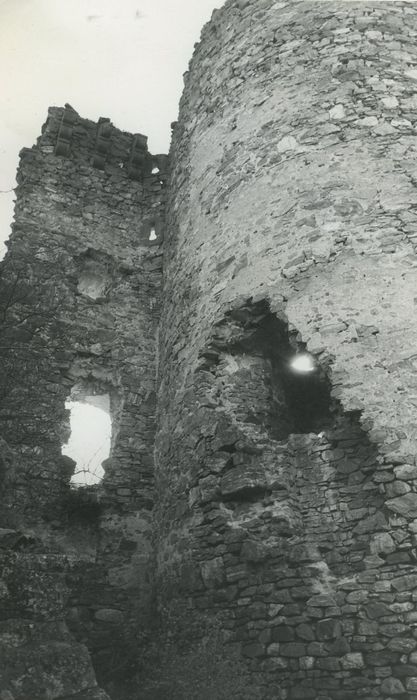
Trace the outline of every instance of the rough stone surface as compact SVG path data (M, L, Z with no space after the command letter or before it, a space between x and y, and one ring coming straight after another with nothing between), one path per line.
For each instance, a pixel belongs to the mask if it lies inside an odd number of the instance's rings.
M2 271L6 302L2 333L13 346L18 372L3 373L6 400L1 406L0 485L7 516L0 524L0 554L5 572L0 583L1 637L7 650L2 691L17 697L100 698L88 652L101 684L115 700L132 700L146 692L139 659L151 630L149 611L158 610L157 697L340 700L417 697L417 573L416 325L414 320L417 234L416 145L417 6L412 2L229 0L204 29L187 74L178 122L174 125L168 185L165 189L165 157L149 155L144 136L119 133L106 119L92 125L70 109L53 109L37 146L22 153L13 238ZM73 493L68 486L74 465L60 454L67 427L65 397L102 393L112 396L113 443L102 486ZM314 367L308 374L296 373L290 364L296 353L310 352ZM138 673L136 691L123 695L117 673ZM18 650L27 644L29 663ZM160 268L164 228L164 272Z
M5 594L2 620L20 613L32 618L64 618L74 637L87 645L99 678L106 685L114 673L129 669L140 654L137 638L144 637L151 621L150 561L151 557L151 511L153 503L153 448L155 428L155 343L160 300L164 157L148 154L145 137L118 131L105 119L96 124L82 118L69 106L51 109L38 144L21 152L15 216L9 252L1 267L3 328L0 418L2 435L0 480L6 509L0 533L0 557L6 565L4 577ZM82 400L107 393L110 397L112 447L101 485L74 489L69 483L76 464L60 451L70 432L65 400ZM65 652L81 685L60 679L66 668L52 673L50 690L47 679L30 673L18 698L64 697L96 685L91 669L88 683L83 680L87 651L74 643L73 649L66 637ZM51 656L60 639L54 644L36 651L40 660L28 656L25 663L35 668L44 662L52 667ZM16 665L10 657L3 669L11 665L17 675L22 653L16 652ZM54 565L45 571L44 558ZM153 227L158 237L149 241ZM158 164L158 174L150 172Z
M161 329L159 409L156 466L160 487L156 516L160 534L157 583L163 603L172 610L192 596L199 612L220 616L229 644L250 650L247 663L267 698L357 698L406 697L408 677L399 671L414 651L414 588L416 519L415 328L414 320L416 259L415 120L416 5L405 2L253 2L227 2L205 29L190 66L172 145L164 271L165 291ZM222 557L226 579L214 589L184 582L181 571L185 562L199 570ZM316 382L289 378L288 362L292 353L306 349L316 358Z

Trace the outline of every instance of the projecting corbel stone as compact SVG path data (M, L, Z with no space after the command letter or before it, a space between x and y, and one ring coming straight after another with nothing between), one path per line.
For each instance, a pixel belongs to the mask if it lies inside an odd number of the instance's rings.
M147 150L147 139L140 134L136 134L133 139L132 145L129 157L128 170L128 176L134 180L141 180L143 176L150 173L152 168L152 159Z
M67 157L70 155L72 135L73 135L73 129L77 119L77 114L70 105L66 104L62 117L58 133L55 151L55 155L60 156Z
M100 118L97 129L97 136L95 146L95 150L92 161L92 167L103 170L105 166L110 150L111 144L111 139L112 125L109 119L105 118Z

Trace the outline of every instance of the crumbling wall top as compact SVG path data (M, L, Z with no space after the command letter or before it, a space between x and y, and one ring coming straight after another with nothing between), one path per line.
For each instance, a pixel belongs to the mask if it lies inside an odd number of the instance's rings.
M167 158L164 154L153 156L148 150L147 137L139 133L133 134L117 129L107 117L102 117L96 122L82 117L67 103L64 107L51 107L48 112L48 118L42 129L42 133L35 147L45 154L52 154L56 156L81 162L100 170L110 171L116 169L125 173L127 178L134 180L141 180L156 171L162 178L167 166Z

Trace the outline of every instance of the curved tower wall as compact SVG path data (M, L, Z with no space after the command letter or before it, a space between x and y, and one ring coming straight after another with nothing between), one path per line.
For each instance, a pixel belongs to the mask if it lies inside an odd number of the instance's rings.
M219 615L228 644L244 656L250 670L262 672L266 688L277 682L281 698L339 698L387 696L417 689L414 585L417 518L415 401L416 340L415 307L417 191L415 187L417 83L417 8L412 2L300 2L241 0L226 3L205 28L190 67L171 150L172 167L165 261L165 303L160 352L159 431L157 438L159 547L158 572L161 601L179 617L186 608ZM291 354L305 348L316 357L315 379L295 378L288 366Z

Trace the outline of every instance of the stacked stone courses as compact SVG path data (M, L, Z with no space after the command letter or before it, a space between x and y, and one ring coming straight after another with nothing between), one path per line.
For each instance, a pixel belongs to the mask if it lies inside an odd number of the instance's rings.
M58 322L47 324L36 348L39 371L31 381L17 382L9 398L16 412L2 412L3 462L5 507L14 513L16 492L24 524L0 530L7 591L17 576L26 586L31 569L39 583L25 599L22 582L0 608L0 646L12 632L27 644L29 617L37 623L30 633L51 656L45 634L68 651L72 665L53 667L52 677L27 671L19 687L23 652L9 653L2 679L7 700L106 698L93 676L113 700L156 699L139 678L137 694L129 694L111 669L133 677L149 641L179 650L174 670L185 700L197 698L197 684L183 685L187 654L206 649L213 628L221 641L221 656L235 662L236 687L227 696L245 700L237 676L247 679L249 697L264 700L417 700L417 351L416 310L417 172L417 4L406 1L231 0L214 12L189 65L169 157L150 155L143 135L120 132L105 118L96 123L81 119L70 106L52 109L38 145L22 152L14 229L2 272L7 276L20 259L46 310L59 308ZM102 484L88 491L97 509L86 525L64 511L73 464L61 455L62 437L68 430L65 399L90 394L110 393L113 424L112 448ZM306 352L314 358L315 371L299 375L290 368L293 355ZM16 419L23 400L32 408L29 417ZM176 700L173 677L164 692ZM25 666L43 668L42 654ZM162 653L159 673L164 677L167 656ZM94 285L102 291L93 300L87 291ZM75 684L73 667L85 669Z
M113 668L131 664L133 641L149 623L150 611L151 510L153 503L153 449L155 429L155 348L162 276L161 248L166 156L150 156L144 136L120 132L105 118L96 123L83 119L69 106L51 109L37 145L21 152L14 225L8 253L2 265L2 284L9 297L4 319L20 349L19 330L25 332L31 318L40 318L25 353L15 351L12 386L2 370L1 385L8 390L0 411L3 438L13 456L12 469L2 470L3 513L0 534L4 589L0 613L2 622L0 688L17 700L70 697L96 699L107 697L97 687L91 660L99 680L108 683ZM69 435L69 413L64 402L108 393L112 420L112 445L102 484L75 492L69 485L76 464L60 452ZM62 654L68 661L54 662ZM22 293L22 284L33 288ZM156 239L149 241L152 228Z
M416 551L415 305L417 192L415 187L417 79L417 6L406 2L243 2L227 2L205 28L190 67L172 142L160 360L159 421L156 441L159 521L158 578L160 594L172 610L189 597L202 613L219 613L230 645L245 657L267 698L417 698ZM310 426L294 415L295 426L277 431L285 388L285 361L291 349L306 349L316 357L323 375L322 426ZM306 387L300 401L312 403L320 388ZM291 413L291 384L284 402Z

